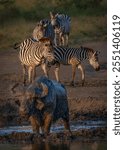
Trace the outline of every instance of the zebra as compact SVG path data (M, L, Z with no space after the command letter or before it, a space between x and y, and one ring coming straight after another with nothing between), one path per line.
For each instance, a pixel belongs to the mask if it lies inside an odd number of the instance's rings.
M39 41L43 36L44 38L45 32L45 27L47 26L40 23L37 23L37 24L34 29L32 35L32 36L34 40L35 41Z
M51 41L49 38L42 38L37 42L33 40L31 38L24 40L20 45L19 58L21 62L23 69L23 82L25 86L26 80L26 66L28 69L28 79L29 83L33 82L33 81L35 77L35 70L36 66L41 65L42 68L45 74L45 76L49 76L48 75L47 69L46 62L50 62L54 61L53 48Z
M60 40L59 46L68 46L69 35L70 31L71 18L67 15L65 14L57 14L59 13L55 14L52 12L50 12L50 14L51 24L52 24L54 28L58 28L60 30L59 35L59 39L60 37L59 42ZM56 40L57 42L57 39Z
M37 41L39 41L40 38L45 37L50 38L53 43L53 45L57 46L55 39L55 32L53 27L50 21L51 20L45 19L44 19L40 20L40 21L36 26L33 31L33 35L32 33L34 39Z
M45 25L45 30L44 37L46 37L50 38L53 42L54 45L56 45L55 40L55 34L54 29L50 21L51 20L45 19L41 19L40 21L40 25L41 23L44 27Z
M81 63L82 61L87 59L88 60L89 60L90 65L97 71L101 70L100 69L100 66L98 60L98 52L93 50L93 49L87 47L83 47L81 46L80 48L76 48L60 47L54 47L54 53L55 61L54 65L56 66L55 69L55 76L57 81L60 82L59 75L60 64L65 65L71 65L72 67L72 78L71 85L74 86L74 82L76 70L77 67L80 70L81 74L82 86L84 85L85 75L85 70L83 65L81 65ZM49 65L49 70L51 66L52 65Z

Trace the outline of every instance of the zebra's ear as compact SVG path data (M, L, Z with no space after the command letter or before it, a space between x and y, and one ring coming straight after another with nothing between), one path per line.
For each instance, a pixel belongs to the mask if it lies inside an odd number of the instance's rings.
M56 13L55 17L57 17L59 14L60 13Z
M96 54L99 55L100 53L100 51L96 51Z
M83 49L83 46L80 46L81 49Z
M48 26L47 22L46 24L43 25L44 28Z
M39 22L37 24L38 27L43 25Z
M43 21L41 19L40 24L41 25L43 25Z
M99 56L97 55L101 53L99 51L95 51L93 55L95 56Z
M54 16L52 12L50 10L50 17L53 18Z

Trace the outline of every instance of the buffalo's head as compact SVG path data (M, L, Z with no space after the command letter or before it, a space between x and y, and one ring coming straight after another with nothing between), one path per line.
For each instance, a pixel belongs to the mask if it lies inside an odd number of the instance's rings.
M48 88L46 84L42 83L34 83L36 82L33 83L27 87L25 87L22 85L17 85L12 88L13 95L14 93L18 99L19 111L20 116L23 117L29 117L33 112L34 114L37 110L41 110L43 109L45 105L43 99L44 101L44 99L48 94Z

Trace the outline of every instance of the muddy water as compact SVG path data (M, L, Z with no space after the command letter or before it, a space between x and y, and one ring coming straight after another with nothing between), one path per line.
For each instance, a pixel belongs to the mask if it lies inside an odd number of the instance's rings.
M96 120L98 121L81 121L71 122L71 130L73 131L77 131L81 129L91 129L99 127L104 127L106 126L106 122L104 121L100 121ZM32 129L31 126L10 126L8 127L0 128L0 135L11 134L13 132L28 132L32 133ZM52 125L51 129L51 133L56 133L60 132L64 130L64 126L63 125L59 125L56 124Z
M53 143L54 144L48 143L44 143L46 142L39 144L27 144L29 145L21 144L0 144L0 150L105 150L107 149L106 142L104 141L93 141L87 142L78 141L74 142L68 142L59 144Z

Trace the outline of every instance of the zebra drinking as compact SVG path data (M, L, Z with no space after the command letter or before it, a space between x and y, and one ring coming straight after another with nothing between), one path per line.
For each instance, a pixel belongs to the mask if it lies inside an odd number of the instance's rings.
M58 36L57 35L55 40L57 41L58 40L59 42L60 40L59 46L68 46L69 35L70 31L71 18L67 15L63 14L57 14L59 13L55 14L52 12L50 12L51 25L52 24L54 28L54 29L59 30L59 36ZM57 38L58 37L59 37L59 40Z
M94 51L94 50L90 48L80 46L82 47L78 48L72 48L58 47L54 47L54 51L55 63L56 67L55 68L55 73L56 79L59 83L59 80L60 82L59 75L60 64L67 65L71 65L72 67L72 78L71 85L75 86L74 85L74 82L76 70L77 67L80 71L81 73L82 87L84 84L85 76L85 72L84 68L81 64L82 61L86 59L88 59L90 64L96 71L100 70L100 66L98 60L98 55L97 51Z
M35 75L35 70L36 66L41 65L42 68L46 76L48 76L47 70L46 61L48 62L52 62L54 59L53 51L53 47L51 43L51 40L48 38L42 38L38 41L40 42L35 42L30 38L31 39L27 39L23 41L20 45L19 58L21 62L23 69L23 81L25 85L26 79L26 66L28 69L28 79L30 84L34 79Z

